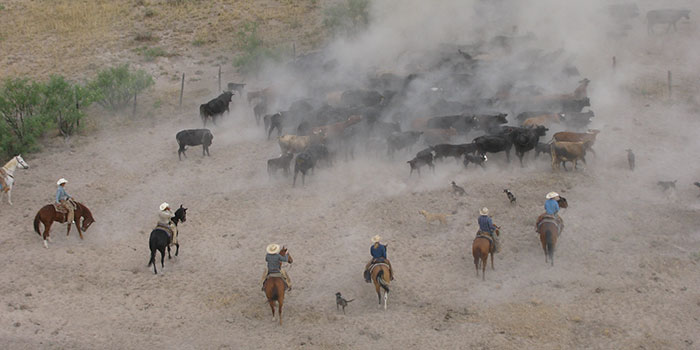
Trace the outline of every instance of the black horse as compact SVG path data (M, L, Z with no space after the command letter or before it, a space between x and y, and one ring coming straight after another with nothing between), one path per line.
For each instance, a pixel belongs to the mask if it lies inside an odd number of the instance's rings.
M151 232L149 240L149 245L151 253L150 259L148 264L149 268L153 264L155 274L157 274L156 264L155 259L156 251L160 251L161 255L161 265L164 269L164 257L166 246L168 253L168 258L171 259L171 251L170 247L171 239L167 232L160 228L156 228ZM188 210L181 205L175 212L174 216L171 220L176 227L179 222L186 222L186 211ZM176 251L175 255L178 256L179 250L179 244L176 240Z

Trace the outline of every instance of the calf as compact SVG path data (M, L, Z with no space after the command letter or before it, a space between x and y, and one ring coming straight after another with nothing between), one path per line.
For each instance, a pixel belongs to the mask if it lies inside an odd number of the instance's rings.
M558 132L553 135L553 141L576 142L582 142L586 148L586 150L591 151L595 156L595 152L591 149L596 139L596 137L600 130L592 130L587 133L563 132Z
M306 184L305 183L305 176L307 172L315 167L316 161L312 152L305 151L299 154L298 154L295 160L295 164L293 182L293 188L295 185L297 176L300 171L302 174L302 185Z
M568 171L564 162L569 161L574 163L574 169L576 169L578 160L582 160L584 164L586 163L585 158L586 149L584 143L580 142L572 142L554 141L551 146L552 169L555 170L559 169L560 165L563 165L565 170Z
M538 142L538 143L535 148L535 158L537 158L541 152L542 153L551 154L551 145L550 143L546 143Z
M388 153L390 156L394 154L395 151L399 151L405 148L413 146L418 140L423 133L422 131L408 131L406 132L397 133L393 133L387 138L388 148Z
M465 154L463 162L464 168L468 167L468 164L473 163L478 165L484 168L484 163L489 159L483 154L475 155L469 154Z
M269 115L269 119L265 121L266 127L268 131L267 139L269 140L272 132L275 129L277 129L278 138L282 132L282 124L284 119L284 115L281 111L272 115ZM268 118L267 114L264 118Z
M204 126L206 126L207 118L211 118L213 123L216 124L216 118L221 115L225 112L229 113L229 104L234 93L227 91L217 97L204 104L200 105L200 116L203 122Z
M420 168L424 165L428 165L434 173L435 169L433 162L433 155L432 150L429 148L421 151L417 153L416 157L406 162L410 165L410 173L409 175L410 177L415 169L420 177Z
M179 145L178 154L179 159L181 160L181 154L186 156L185 149L186 151L186 146L193 146L202 145L203 149L203 155L209 155L209 146L212 144L213 136L209 129L187 129L181 131L176 134L176 139Z
M290 171L290 164L293 157L293 153L283 153L279 158L268 159L267 163L267 167L268 175L271 176L275 174L278 169L283 169L284 175L288 175Z
M561 122L565 120L565 115L562 113L553 113L551 114L547 114L529 118L524 121L522 126L526 127L547 126L552 123L557 123Z

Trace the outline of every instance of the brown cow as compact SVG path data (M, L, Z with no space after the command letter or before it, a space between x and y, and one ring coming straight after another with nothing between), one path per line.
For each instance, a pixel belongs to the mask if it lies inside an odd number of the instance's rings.
M524 121L522 125L524 127L532 127L543 126L548 127L552 123L558 123L564 120L564 113L553 113L551 114L545 114L534 117L529 118Z
M327 138L333 138L341 134L345 128L361 121L363 116L357 115L351 115L346 121L313 128L312 131L313 134L323 134Z
M585 158L586 149L583 142L572 142L554 141L551 146L552 170L558 170L561 163L566 171L567 171L565 164L566 161L574 162L574 169L576 169L578 160L582 160L584 164L586 163Z
M592 149L592 147L600 130L589 129L587 133L563 132L558 132L553 135L553 141L574 142L580 142L584 143L585 149L591 151L595 156L595 153Z

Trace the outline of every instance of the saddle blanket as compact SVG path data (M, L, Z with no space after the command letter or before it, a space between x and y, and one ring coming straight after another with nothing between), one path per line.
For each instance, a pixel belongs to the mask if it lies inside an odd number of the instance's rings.
M381 266L385 266L391 270L390 266L387 264L382 262L380 263L375 263L371 265L370 264L369 272L372 273L373 269L376 267Z
M557 217L546 215L548 216L544 216L542 220L538 223L538 229L540 228L543 223L551 223L556 225L558 230L560 234L561 233L563 226L563 220L559 219L555 218Z
M289 285L287 281L283 276L282 273L277 272L275 273L269 273L266 278L265 281L269 280L268 279L277 277L282 279L285 285L285 288L289 288Z
M170 240L172 241L173 235L173 233L170 227L165 225L159 224L156 225L155 229L159 229L165 231L168 235Z

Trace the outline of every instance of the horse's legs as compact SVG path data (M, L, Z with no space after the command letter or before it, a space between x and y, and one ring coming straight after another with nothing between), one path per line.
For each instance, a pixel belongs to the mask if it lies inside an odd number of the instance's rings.
M13 205L11 199L11 188L7 191L8 203L11 205Z
M79 224L80 223L76 223L76 228L79 234L81 240L85 239L83 237L82 231ZM80 220L79 218L78 220Z
M274 300L270 300L268 301L272 312L272 320L275 321L275 313Z
M178 256L179 250L179 243L174 244L176 245L176 251L175 256Z
M485 273L486 267L488 264L488 252L487 255L483 256L482 259L482 280L485 281Z
M495 270L494 265L494 261L493 263L494 258L494 254L492 253L490 253L491 259L492 270Z
M152 266L150 265L153 264L154 270L154 274L157 274L156 262L155 261L156 250L154 249L150 251L152 252L151 253L149 261L148 266Z
M161 255L161 264L163 271L164 269L164 262L165 250L166 249L162 248L157 249L160 251Z
M387 304L388 296L389 292L385 291L384 294L384 310L388 309L387 308Z
M69 233L71 229L71 224L72 226L71 222L68 222L67 227L67 236L69 236Z
M170 244L168 244L166 245L168 254L168 258L171 259L171 253Z
M282 312L284 296L282 293L284 292L281 292L278 298L278 308L279 324L282 325ZM282 291L284 291L284 285L282 288ZM283 281L282 283L284 283Z

